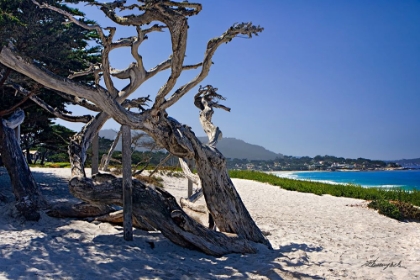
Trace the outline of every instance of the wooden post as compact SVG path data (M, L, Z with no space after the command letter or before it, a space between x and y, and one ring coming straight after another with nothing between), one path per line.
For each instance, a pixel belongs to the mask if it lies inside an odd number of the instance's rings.
M98 157L99 143L99 139L98 134L96 134L92 141L92 156L91 171L92 175L93 175L98 173L98 161L99 161Z
M124 239L127 241L133 241L132 220L132 191L131 156L131 130L129 126L123 124L122 129L122 151L123 185L123 217Z
M188 179L188 190L187 197L191 197L193 192L193 183L191 179ZM192 169L192 160L188 160L188 165L192 173L193 170Z

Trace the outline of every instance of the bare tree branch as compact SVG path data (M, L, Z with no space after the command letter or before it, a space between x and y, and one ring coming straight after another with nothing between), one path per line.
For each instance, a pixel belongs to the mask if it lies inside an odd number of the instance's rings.
M202 63L202 69L199 75L194 78L193 80L179 88L168 100L164 102L160 108L164 110L171 106L175 103L184 95L190 90L194 87L198 85L209 73L212 62L211 60L214 54L217 49L221 44L230 42L233 38L240 34L247 35L252 38L252 34L258 35L258 33L263 31L263 28L259 26L255 26L250 23L242 23L240 24L236 24L231 27L224 33L219 37L211 39L208 43L203 62Z
M129 100L125 100L121 105L126 108L130 109L133 108L137 108L142 111L146 110L141 106L144 106L148 103L146 102L151 102L150 95L146 96L148 97L142 97L135 99Z
M74 96L86 99L100 107L105 112L109 115L113 116L116 121L120 123L125 123L137 129L143 129L144 125L143 121L145 117L140 114L131 112L124 109L107 91L100 87L94 89L85 85L80 84L68 79L57 76L53 73L41 70L32 63L24 60L23 58L19 57L8 47L4 47L0 53L0 62L29 77L48 88Z
M30 99L45 110L52 114L56 117L66 121L72 122L76 122L87 123L92 119L92 115L75 116L67 114L64 113L57 109L52 107L37 96L31 96Z
M104 29L109 31L109 35L107 37L99 25L90 25L78 20L71 14L59 8L49 5L45 3L41 4L34 0L31 1L40 8L44 8L52 10L67 17L68 20L83 28L87 30L95 30L99 35L104 48L102 51L102 68L104 80L108 90L110 91L111 95L116 96L118 91L115 87L112 80L109 71L110 71L109 56L109 52L111 51L111 47L112 40L116 30L113 27L105 28Z
M103 3L93 2L88 4L91 5L99 6L102 11L112 20L116 23L122 25L126 25L139 26L148 24L153 21L157 20L161 21L160 19L156 19L156 13L158 13L169 18L167 13L177 14L175 15L186 17L198 14L202 9L201 4L195 3L190 3L187 1L179 3L171 1L152 0L142 1L144 0L137 1L144 4L136 4L125 6L126 1L120 1L119 0L109 3ZM114 12L117 8L121 10L132 10L136 8L144 14L138 15L119 16Z
M4 110L0 111L0 117L2 117L9 114L13 112L18 108L30 98L30 96L27 96L25 97L13 106L11 108Z
M143 2L145 4L136 7L145 13L137 16L130 16L120 17L116 15L115 8L123 8L123 2L114 2L107 4L103 4L95 2L91 4L100 6L102 11L113 21L122 25L129 25L140 26L148 24L153 21L159 21L165 24L169 28L171 37L172 47L172 58L170 62L171 68L171 74L167 82L161 87L156 96L152 109L155 115L160 111L160 106L164 101L166 96L173 88L182 71L183 63L185 55L187 34L188 28L187 17L197 14L201 11L201 4L184 2L180 3L171 1L151 0ZM135 6L130 6L131 10Z
M39 106L56 117L70 122L80 122L85 123L89 122L92 118L93 117L89 115L77 116L69 115L62 112L57 108L54 108L41 99L35 95L34 96L34 92L30 92L21 86L17 84L10 84L7 86L9 86L16 90L20 93L25 96L25 100L28 98L34 102Z
M107 155L104 155L101 161L101 165L100 170L107 171L108 169L109 162L111 161L112 157L112 155L117 145L122 134L122 128L121 126L114 140L111 145L110 149L108 151Z
M199 176L191 172L190 168L189 168L188 164L184 159L180 158L179 159L180 165L183 171L187 178L193 182L195 184L199 186L197 187L201 187L201 184Z
M94 104L87 101L86 99L71 95L67 94L57 91L55 91L57 94L74 104L81 106L87 109L95 112L99 112L104 111L98 107Z
M91 64L89 68L85 70L77 72L74 72L67 77L70 79L72 79L76 77L79 77L88 75L93 74L95 78L95 85L98 86L99 84L100 77L100 73L104 70L102 70L102 64L100 63L96 63L98 64Z

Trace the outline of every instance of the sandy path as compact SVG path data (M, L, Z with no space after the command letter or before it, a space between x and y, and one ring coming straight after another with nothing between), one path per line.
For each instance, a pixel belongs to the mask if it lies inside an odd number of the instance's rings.
M233 254L218 258L210 257L202 253L185 249L171 243L160 234L134 230L134 242L125 242L122 237L122 227L102 223L98 224L69 219L54 219L43 214L39 222L22 222L16 215L11 200L10 183L4 169L0 169L0 191L8 197L10 203L0 203L0 279L229 279L293 279L297 277L312 279L420 279L420 224L399 222L380 215L364 206L365 202L359 200L286 191L274 186L246 180L232 179L249 211L262 230L271 233L268 237L274 248L254 255L243 255ZM34 169L34 177L42 186L43 192L49 200L62 200L72 199L67 189L67 180L70 174L69 169ZM166 189L178 198L186 194L187 179L164 177ZM397 266L385 268L381 265L392 263ZM149 242L155 245L152 249Z

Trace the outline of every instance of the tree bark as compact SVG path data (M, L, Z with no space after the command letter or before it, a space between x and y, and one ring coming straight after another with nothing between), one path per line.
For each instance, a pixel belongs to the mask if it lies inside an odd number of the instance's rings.
M131 159L131 130L129 126L123 125L121 129L122 133L122 149L123 189L123 212L124 220L123 218L124 238L127 241L133 241L132 220L132 210L133 206L132 191L132 182Z
M24 216L26 220L31 220L36 221L40 219L40 215L38 211L40 207L45 207L46 203L42 196L40 190L33 177L19 144L16 139L16 135L14 129L17 125L23 122L24 114L22 110L18 110L7 120L2 119L0 123L0 144L3 161L11 180L16 201L16 207L20 213Z
M207 206L214 220L217 227L223 232L234 233L241 237L257 243L261 243L272 249L271 245L255 223L247 210L228 175L226 167L226 161L222 154L214 147L207 145L203 145L187 125L182 125L174 119L169 117L166 118L162 117L158 119L154 118L149 118L151 130L146 131L157 143L166 149L172 154L182 158L193 159L195 160L197 172L200 179Z
M123 225L124 216L123 215L123 210L119 210L111 213L94 218L94 221L107 222L115 224L119 224ZM155 231L156 229L147 223L143 220L140 220L140 217L132 216L132 223L133 227L143 230L148 231Z
M98 165L99 147L99 137L97 133L93 138L92 142L92 146L91 171L92 175L97 174L98 172Z
M91 205L85 202L79 203L72 203L58 202L58 203L51 205L46 213L51 217L62 218L66 217L75 218L86 218L91 217L102 216L110 213L116 210L115 208L105 205Z
M192 249L198 250L210 255L219 256L231 253L256 253L260 247L255 243L239 235L223 233L210 230L189 217L176 202L175 198L165 190L144 185L139 181L134 179L132 192L133 196L133 216L139 220L143 220L156 229L161 231L163 235L173 242L181 246ZM122 206L123 198L122 179L120 178L109 181L100 185L94 185L91 179L80 177L73 177L69 184L71 193L75 196L83 200L93 204L113 204Z

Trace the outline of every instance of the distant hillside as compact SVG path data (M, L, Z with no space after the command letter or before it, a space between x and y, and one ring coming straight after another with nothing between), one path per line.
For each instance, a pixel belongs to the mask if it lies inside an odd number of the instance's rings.
M283 154L277 154L273 152L268 150L261 146L247 143L240 139L232 138L226 137L228 138L223 138L218 142L217 147L223 154L227 158L233 158L253 160L273 160L279 157L283 157ZM205 143L209 142L207 137L198 137L201 142Z
M223 154L227 158L233 158L253 160L273 160L279 157L283 157L283 154L277 154L273 152L268 150L261 146L247 143L242 140L237 139L233 138L222 138L218 143L217 147ZM100 131L99 136L109 139L115 139L117 132L109 129L105 129ZM208 142L207 137L198 137L201 142L206 143ZM116 148L116 150L121 150L121 143L119 143Z
M409 168L410 167L415 167L420 168L420 158L415 158L417 159L407 159L397 160L391 161L400 164L401 166Z
M103 138L114 140L118 132L110 129L103 129L105 130L100 130L99 135L101 137L105 137ZM122 149L121 138L115 149L117 151L121 151ZM144 140L148 141L149 139L152 140L150 137L146 136L145 135ZM138 151L144 151L147 149L139 148ZM133 135L138 132L132 132L132 136Z
M118 131L115 131L111 129L102 129L104 130L100 130L99 135L101 137L105 137L103 138L114 140L116 135Z

